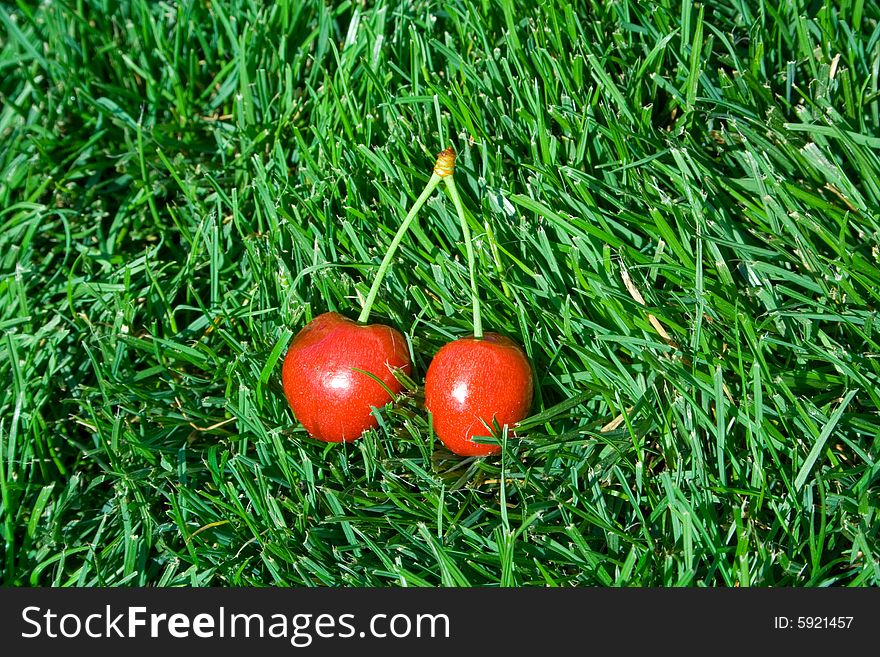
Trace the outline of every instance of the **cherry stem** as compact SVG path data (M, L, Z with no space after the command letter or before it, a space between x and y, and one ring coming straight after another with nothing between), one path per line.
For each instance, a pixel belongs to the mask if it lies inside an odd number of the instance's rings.
M463 205L454 182L453 176L449 175L444 178L450 195L454 204L460 222L468 260L470 282L473 311L473 329L474 337L480 340L483 336L479 298L475 273L475 259L470 230L465 217Z
M379 267L361 312L358 318L358 323L366 323L368 319L382 282L389 267L392 259L402 239L424 203L444 177L435 171L429 180L424 190L413 205L394 237Z

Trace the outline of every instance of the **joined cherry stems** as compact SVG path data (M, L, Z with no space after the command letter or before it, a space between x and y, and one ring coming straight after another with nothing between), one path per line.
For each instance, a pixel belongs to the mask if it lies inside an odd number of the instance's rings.
M366 324L379 289L399 245L424 203L441 181L445 181L447 189L455 207L460 223L467 253L472 300L474 337L479 339L483 337L480 307L475 274L475 259L470 231L465 217L463 205L454 182L453 176L456 156L455 152L450 146L438 155L432 174L426 186L406 216L392 240L382 260L357 321L362 324Z

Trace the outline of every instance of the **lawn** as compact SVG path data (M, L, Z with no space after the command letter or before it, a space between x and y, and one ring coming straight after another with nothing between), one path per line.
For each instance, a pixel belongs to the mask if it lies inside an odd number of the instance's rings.
M864 586L880 584L880 220L880 4L855 0L838 3L728 0L704 4L541 0L215 1L7 1L0 5L0 527L0 582L6 585L385 586ZM445 450L433 434L422 393L425 370L441 345L472 332L468 262L456 211L444 186L437 187L397 252L370 317L404 333L414 362L406 394L378 413L379 426L352 444L324 444L306 435L282 394L280 369L289 340L312 318L331 309L356 318L395 232L431 174L436 154L451 144L459 154L455 176L473 238L484 327L522 343L537 377L533 411L493 458L460 458Z

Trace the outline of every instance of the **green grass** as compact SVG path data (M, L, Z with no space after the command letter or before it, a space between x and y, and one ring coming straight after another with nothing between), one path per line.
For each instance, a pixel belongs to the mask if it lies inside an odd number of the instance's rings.
M424 0L326 3L315 0L181 2L68 0L0 4L0 491L0 579L7 585L571 585L859 586L880 584L880 324L880 8L862 0L836 3L726 0L710 4L611 2ZM433 195L398 253L372 315L404 331L413 349L415 390L380 414L380 427L349 446L311 441L292 416L280 389L280 364L288 341L310 318L331 308L355 318L393 233L428 178L437 152L451 143L460 154L456 176L475 241L484 326L522 342L538 375L533 415L499 458L462 460L444 451L431 433L418 388L433 352L471 327L467 261L454 209L444 190Z

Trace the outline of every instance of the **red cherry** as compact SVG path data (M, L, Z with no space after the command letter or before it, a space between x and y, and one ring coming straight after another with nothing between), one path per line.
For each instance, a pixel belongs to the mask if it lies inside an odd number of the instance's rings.
M499 453L500 446L472 442L473 437L490 435L493 419L501 426L511 427L526 417L531 404L533 392L533 375L525 354L514 341L495 333L485 333L482 339L470 337L459 339L443 346L434 357L426 373L425 388L425 406L432 414L435 433L449 450L463 456L482 456Z
M316 317L293 338L285 357L282 369L282 381L285 395L296 418L312 437L328 442L351 442L368 429L377 426L377 420L371 413L371 407L382 408L392 399L383 387L364 372L372 374L396 394L403 388L393 375L394 368L410 373L411 365L405 339L397 330L381 324L361 325L337 313L329 312Z

